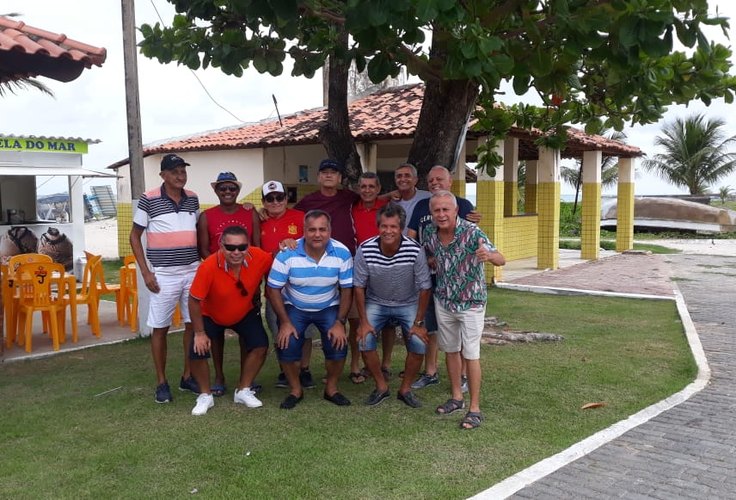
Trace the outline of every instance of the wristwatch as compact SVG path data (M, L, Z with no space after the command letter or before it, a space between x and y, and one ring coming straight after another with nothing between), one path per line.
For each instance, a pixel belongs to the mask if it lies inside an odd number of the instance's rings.
M421 320L419 320L414 322L414 325L420 327L424 327L425 325L425 321Z
M344 318L338 318L338 320L343 326L346 325L348 320L347 319L347 318L342 317Z

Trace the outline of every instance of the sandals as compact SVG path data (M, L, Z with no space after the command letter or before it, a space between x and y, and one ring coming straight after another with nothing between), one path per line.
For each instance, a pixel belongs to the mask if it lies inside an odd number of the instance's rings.
M441 405L436 408L435 413L441 415L448 415L461 410L465 408L464 400L456 400L451 398Z
M478 428L481 424L484 419L483 415L479 412L467 412L465 416L460 423L460 428L464 430L470 430Z
M360 372L352 372L348 375L350 379L353 384L361 384L365 382L366 381L366 377Z
M227 388L225 384L219 384L215 383L211 388L210 387L211 393L214 397L220 397L224 395L227 391Z

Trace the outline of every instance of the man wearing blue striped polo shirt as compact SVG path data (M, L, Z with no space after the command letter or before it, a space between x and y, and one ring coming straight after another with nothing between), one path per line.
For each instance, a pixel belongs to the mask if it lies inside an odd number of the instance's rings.
M329 214L321 210L311 210L304 217L304 237L299 239L295 249L282 251L276 255L267 283L267 294L280 325L276 339L277 354L290 387L290 393L281 404L281 409L292 409L303 399L303 390L298 376L305 330L310 324L314 324L321 333L323 351L325 356L327 373L324 399L340 406L350 405L350 401L338 391L337 381L342 372L347 352L347 339L345 327L352 297L353 263L351 254L346 246L331 238L331 220Z

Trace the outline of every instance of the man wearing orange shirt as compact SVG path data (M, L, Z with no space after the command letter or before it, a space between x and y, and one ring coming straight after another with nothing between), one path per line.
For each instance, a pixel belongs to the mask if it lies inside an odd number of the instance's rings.
M241 353L245 353L241 361L240 381L234 395L234 401L254 409L263 405L250 387L266 359L268 338L262 322L260 310L253 307L252 295L258 292L260 283L271 267L273 256L258 248L249 246L246 230L239 226L229 226L222 232L219 251L205 259L198 269L190 290L189 306L194 332L194 340L190 352L191 370L200 387L201 392L192 411L192 415L204 415L214 404L214 398L210 392L208 360L212 339L222 337L226 328L234 331L238 334L241 345Z

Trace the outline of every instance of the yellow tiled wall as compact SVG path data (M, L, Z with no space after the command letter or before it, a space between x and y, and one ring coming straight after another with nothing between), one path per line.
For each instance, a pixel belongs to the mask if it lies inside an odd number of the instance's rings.
M601 183L583 183L582 196L581 244L581 258L593 260L599 258L600 238L601 189Z
M538 183L537 203L538 201L538 222L537 265L538 269L557 269L559 266L559 233L560 211L560 182Z
M634 183L627 183L619 182L617 194L617 224L616 251L622 252L633 248L634 210Z
M456 179L452 181L451 191L457 196L465 198L466 196L466 180L458 180Z
M504 224L503 211L504 203L503 199L504 195L504 183L501 181L483 180L477 180L477 210L483 214L480 224L481 229L487 234L497 248L504 252L505 245L504 238ZM485 268L487 281L491 282L491 276L497 280L501 279L502 268L493 266L487 263Z
M118 255L122 258L127 255L131 255L132 251L129 242L129 237L132 226L133 215L131 203L123 203L117 202L117 221L118 243Z
M534 215L519 215L521 216L509 217L504 218L504 225L503 248L499 248L503 254L507 261L535 257L537 252L538 224L538 216Z

